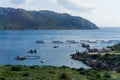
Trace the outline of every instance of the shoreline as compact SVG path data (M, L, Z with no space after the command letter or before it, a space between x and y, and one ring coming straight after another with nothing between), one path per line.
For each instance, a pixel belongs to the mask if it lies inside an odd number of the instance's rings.
M93 68L97 68L107 70L117 70L115 69L119 68L120 64L120 54L118 53L114 53L118 50L115 46L120 47L120 44L117 44L115 45L107 47L111 50L109 51L105 51L104 49L104 52L94 51L94 48L93 51L83 52L79 52L79 51L74 54L72 54L70 55L73 60L77 60L82 62L88 66L89 66ZM119 52L120 52L120 50L118 51Z

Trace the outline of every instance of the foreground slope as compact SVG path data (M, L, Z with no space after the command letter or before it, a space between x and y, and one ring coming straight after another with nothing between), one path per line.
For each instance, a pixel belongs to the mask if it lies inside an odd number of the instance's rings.
M0 66L0 80L119 80L119 78L120 74L115 71L108 71L96 69L83 69L85 68L76 69L63 66L62 67L46 66L30 66L14 65L11 66L9 65L5 66Z

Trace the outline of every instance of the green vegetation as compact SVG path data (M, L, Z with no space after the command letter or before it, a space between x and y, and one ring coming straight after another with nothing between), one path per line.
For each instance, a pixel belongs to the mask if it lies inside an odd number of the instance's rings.
M120 53L120 44L115 44L117 45L109 46L107 47L110 48L113 50L114 50L115 53Z
M117 80L119 77L120 76L119 69L117 70L119 71L112 71L106 70L108 71L96 69L95 68L93 69L87 69L81 68L79 69L71 68L64 66L60 67L50 66L40 66L34 65L36 66L31 66L15 65L8 65L4 66L0 66L0 80Z
M115 50L114 52L116 53L120 53L120 50Z

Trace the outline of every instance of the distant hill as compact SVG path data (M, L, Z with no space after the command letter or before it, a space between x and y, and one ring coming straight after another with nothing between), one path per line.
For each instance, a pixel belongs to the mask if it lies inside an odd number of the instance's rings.
M98 27L96 25L85 19L77 16L72 16L66 13L58 13L46 10L38 11L28 11L23 9L7 8L0 7L0 29L16 29L14 30L18 29L22 30L27 29L91 29L89 30L94 29L98 29Z

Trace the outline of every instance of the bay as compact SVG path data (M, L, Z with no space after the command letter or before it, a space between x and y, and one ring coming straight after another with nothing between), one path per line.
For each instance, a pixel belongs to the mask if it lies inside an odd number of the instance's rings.
M0 30L0 65L13 64L32 65L44 65L63 66L67 66L77 68L81 67L88 68L88 66L79 61L72 60L69 55L73 53L75 53L76 50L82 51L86 50L85 49L81 47L80 40L89 40L93 41L98 40L106 40L104 41L113 40L120 40L120 28L113 28L108 27L104 28L100 28L99 30ZM24 56L31 55L27 52L31 49L37 49L37 55L41 56L40 57L40 59L32 59L20 61L15 59L15 57L18 55L22 55ZM100 48L108 46L119 43L117 42L108 42L106 43L90 43L91 46L94 47ZM74 44L66 43L66 40L74 40L80 43L77 44ZM63 44L55 44L51 42L55 40L59 40L63 42ZM45 44L37 44L34 42L39 40L41 40L45 42ZM59 46L59 48L53 48L53 46ZM41 60L45 60L45 63L41 63Z

